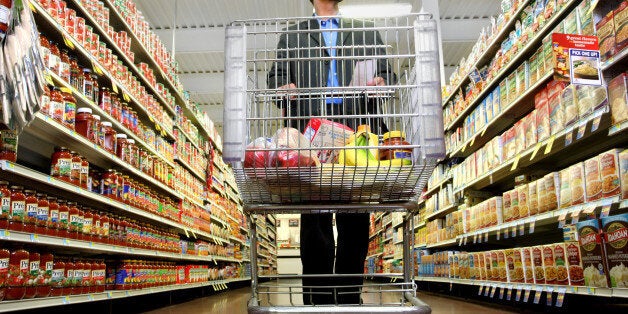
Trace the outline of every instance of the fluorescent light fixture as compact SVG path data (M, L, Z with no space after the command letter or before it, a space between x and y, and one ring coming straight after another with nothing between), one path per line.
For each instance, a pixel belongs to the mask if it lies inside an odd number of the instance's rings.
M412 9L412 5L408 3L395 3L391 4L366 4L344 5L340 5L339 9L340 13L343 17L386 17L399 16L406 15L410 13Z

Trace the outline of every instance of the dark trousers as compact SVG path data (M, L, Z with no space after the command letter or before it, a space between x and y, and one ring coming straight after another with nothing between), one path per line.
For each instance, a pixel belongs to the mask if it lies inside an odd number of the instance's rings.
M338 233L337 244L337 250L334 249L334 242L332 220L332 214L301 214L300 244L301 258L303 268L303 274L362 274L364 270L364 262L368 251L369 231L369 214L336 214L336 221ZM304 288L303 301L305 305L336 304L360 304L360 288L333 289L327 288ZM363 284L363 278L337 278L321 276L320 278L303 278L303 286L336 286L359 285Z

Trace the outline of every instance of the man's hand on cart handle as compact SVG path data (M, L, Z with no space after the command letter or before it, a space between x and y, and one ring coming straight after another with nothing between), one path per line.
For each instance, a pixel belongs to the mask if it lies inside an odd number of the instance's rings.
M376 77L366 83L367 86L382 86L386 85L386 84L385 80L381 77Z
M278 89L292 90L292 92L290 96L289 97L290 100L293 100L297 98L295 94L296 92L296 86L294 83L291 83L278 87ZM289 93L290 95L290 92L286 92Z

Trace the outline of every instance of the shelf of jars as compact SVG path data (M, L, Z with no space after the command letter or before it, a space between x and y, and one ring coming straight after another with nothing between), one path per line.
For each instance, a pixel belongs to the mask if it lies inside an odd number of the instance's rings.
M169 228L174 228L180 234L207 239L224 243L230 243L227 239L213 235L207 232L199 230L194 226L187 226L174 220L180 219L178 213L171 213L172 208L176 210L176 205L172 204L166 208L171 210L156 211L162 215L158 215L147 210L126 203L118 199L112 195L107 196L99 194L57 178L32 170L23 166L6 161L0 161L0 178L11 181L19 178L20 184L26 184L51 195L57 195L72 199L77 199L85 202L91 204L97 203L99 207L116 209L116 213L127 213L153 223L158 223ZM146 204L139 199L132 202L140 204ZM164 204L159 206L167 207Z
M95 239L88 241L67 238L27 232L0 229L0 240L4 241L24 243L28 244L55 247L69 249L73 251L103 253L118 255L124 255L142 257L142 258L149 257L173 260L207 262L219 261L232 262L239 262L240 260L228 257L211 255L196 255L177 253L172 252L172 249L178 250L178 241L176 241L170 246L171 251L158 250L112 244L104 242L100 242Z
M136 77L139 77L144 86L148 87L154 96L171 115L175 114L173 106L165 100L163 96L155 89L156 83L154 79L152 80L146 77L145 73L137 67L134 61L135 54L131 51L132 41L128 36L128 33L124 31L116 32L109 24L109 12L101 9L105 7L97 5L102 1L91 1L69 0L65 2L77 13L75 13L81 21L81 22L91 27L93 31L99 35L99 38L104 40L108 46L114 48L112 49L117 55L117 60L123 62L124 66L131 70ZM140 64L141 67L146 68L146 64ZM153 77L150 73L146 73L149 77Z
M35 118L19 137L19 145L26 145L27 142L28 147L41 156L49 156L54 145L62 145L72 150L85 157L90 164L94 164L103 169L120 169L147 185L154 187L178 199L182 198L181 194L162 182L167 176L163 172L154 173L154 177L141 170L133 165L118 157L113 151L109 151L95 143L80 135L75 131L40 112L36 114Z
M105 92L109 93L113 92L122 96L122 100L132 105L137 112L142 121L150 120L154 125L155 131L171 140L175 139L172 132L173 126L172 118L163 111L159 117L159 106L156 102L152 102L148 94L143 97L138 97L141 93L141 85L135 81L129 81L128 77L131 73L125 72L118 67L106 66L103 64L106 60L100 57L95 57L98 53L99 45L84 38L80 41L45 10L35 2L31 2L36 9L37 13L35 16L39 30L44 30L46 35L58 42L63 42L66 48L73 52L80 62L87 64L93 69L92 73L96 75L101 87L110 86ZM56 68L55 62L49 61L49 64ZM124 80L132 85L123 84ZM50 49L50 56L55 54ZM111 107L107 107L108 111L115 108ZM112 69L115 70L116 75L113 74ZM163 122L170 121L167 125ZM102 49L107 49L103 45Z
M176 76L176 69L172 65L168 71L163 71L166 66L156 61L158 60L172 60L170 54L166 51L165 47L149 29L148 23L144 20L140 13L132 2L113 2L109 0L104 0L104 3L109 7L110 11L111 22L113 25L123 29L129 34L132 42L132 50L137 53L135 56L142 61L150 63L157 73L156 78L160 78L167 86L161 85L164 89L168 89L173 100L172 103L176 103L182 109L185 116L193 122L214 144L218 150L221 150L221 144L215 139L215 135L210 131L203 118L199 117L186 97L182 94L182 87ZM136 33L138 29L142 36L138 37ZM151 47L156 50L152 52L146 47ZM155 55L162 56L156 60ZM120 13L124 12L124 17ZM147 39L142 41L139 39Z
M43 298L27 299L12 301L6 301L0 302L0 312L8 312L37 309L54 306L58 306L90 302L111 300L150 294L212 286L217 291L223 289L227 284L235 282L249 281L251 277L243 277L241 278L234 278L219 280L213 280L201 282L191 283L174 284L148 288L131 290L112 290L101 292L96 292L76 295L54 296Z
M183 127L182 127L177 124L175 124L174 127L175 128L179 130L184 137L187 142L188 143L189 143L200 152L204 155L202 156L206 156L205 150L200 147L200 146L195 139L194 141L191 136L185 131Z
M130 122L126 119L121 122L114 118L100 107L91 99L83 93L60 77L55 73L51 71L47 72L55 86L70 92L77 102L76 103L78 109L82 109L79 106L90 109L92 114L97 114L100 120L106 120L111 123L118 134L125 134L141 146L145 150L158 157L170 167L175 167L171 156L166 158L165 154L171 154L171 152L164 151L162 152L156 150L156 145L149 145L139 136L146 133L140 132L143 128L143 127L138 120L138 125L134 125L136 122ZM165 146L163 142L158 142L158 146L163 147ZM46 112L46 108L42 108L42 112ZM137 132L129 130L131 129L137 129Z
M189 161L186 161L185 159L178 157L180 156L175 156L174 160L193 175L200 180L205 180L206 178L202 173L202 171L198 170L197 167L192 166Z
M226 227L230 225L229 224L223 220L221 219L217 216L213 214L210 215L212 216L210 216L213 221L217 222Z
M575 6L581 0L568 0L560 10L556 12L548 19L540 30L531 38L527 41L522 49L518 50L517 54L510 59L507 64L503 65L495 75L489 81L484 83L481 90L473 98L461 112L445 127L445 131L450 131L460 124L464 119L479 103L483 99L510 73L518 67L526 57L539 47L543 40L565 17Z
M460 76L458 82L453 87L449 85L445 88L449 90L448 96L443 97L443 106L445 106L455 95L457 91L461 89L464 83L470 82L469 74L473 71L479 69L490 61L495 55L500 47L499 43L505 39L515 28L516 22L530 1L531 0L525 0L519 4L519 6L514 12L510 14L510 18L500 29L495 31L491 37L490 43L482 46L479 40L474 47L472 53L480 53L475 59L475 61L470 61L471 57L465 61L471 63L467 68L464 75Z

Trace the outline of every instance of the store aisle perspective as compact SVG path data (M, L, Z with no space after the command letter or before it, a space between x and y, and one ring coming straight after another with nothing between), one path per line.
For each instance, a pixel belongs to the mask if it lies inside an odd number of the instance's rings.
M251 292L250 287L243 287L214 295L175 305L147 312L144 314L221 314L225 313L234 314L242 314L247 313L247 303L250 297ZM502 313L516 313L510 311L463 301L429 294L419 293L419 298L430 305L434 314L463 313L481 313L485 314ZM384 298L393 298L392 293L385 293Z

